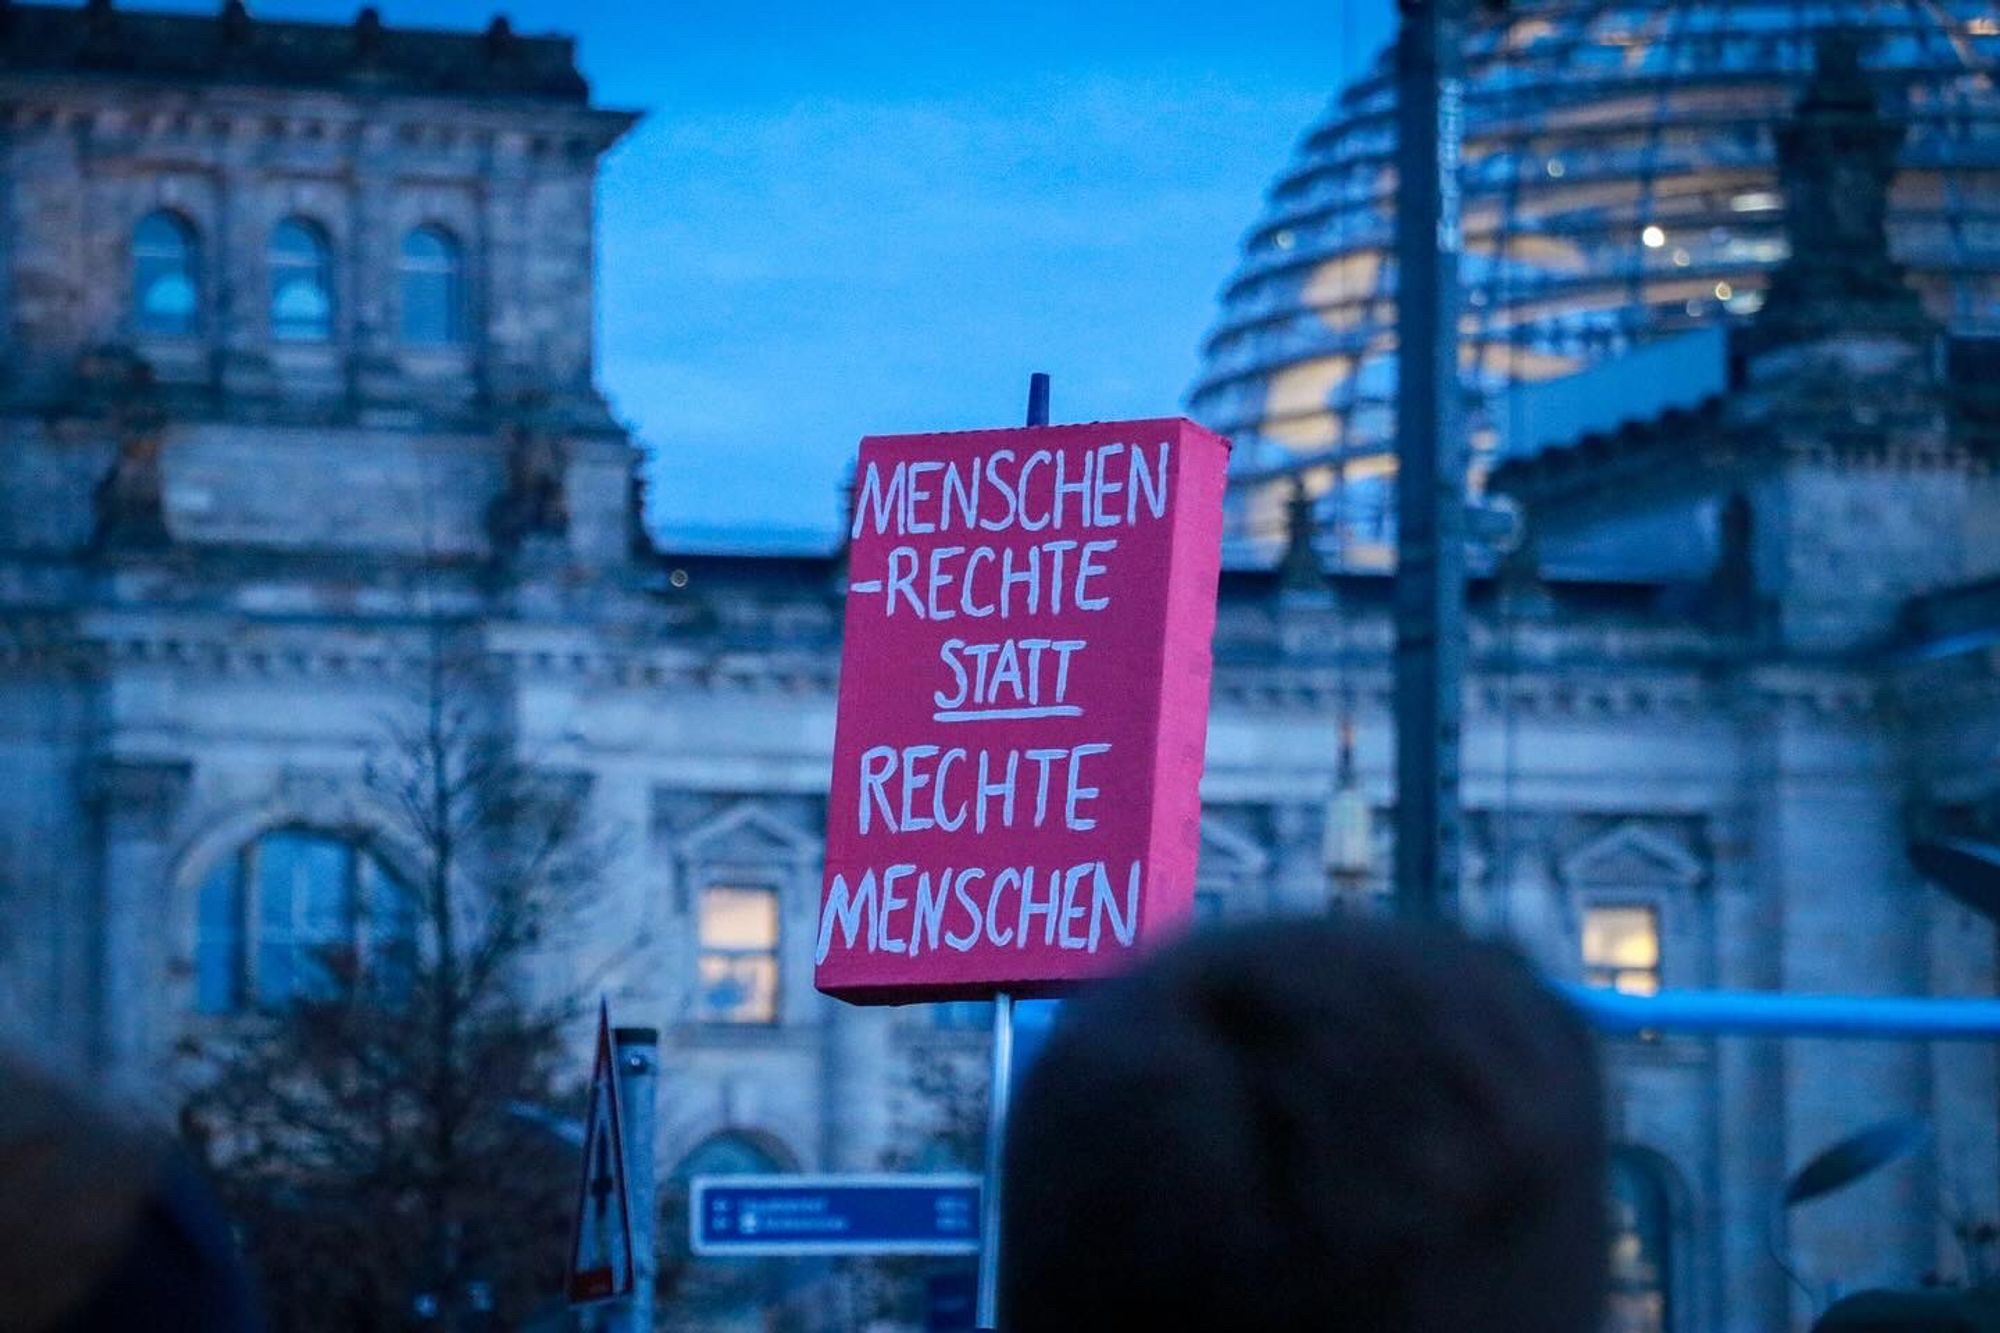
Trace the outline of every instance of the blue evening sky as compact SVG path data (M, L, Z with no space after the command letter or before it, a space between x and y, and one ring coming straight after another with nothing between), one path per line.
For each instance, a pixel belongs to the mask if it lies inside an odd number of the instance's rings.
M718 541L805 546L832 539L839 477L861 434L1017 423L1030 370L1051 372L1057 421L1176 413L1242 235L1304 128L1387 35L1389 0L1020 0L919 4L886 0L771 0L763 4L629 0L513 0L503 6L518 32L573 31L600 103L646 110L647 120L606 161L600 197L601 382L653 460L653 527L670 547ZM479 27L496 11L493 0L384 0L387 23ZM353 0L251 0L253 15L351 20Z

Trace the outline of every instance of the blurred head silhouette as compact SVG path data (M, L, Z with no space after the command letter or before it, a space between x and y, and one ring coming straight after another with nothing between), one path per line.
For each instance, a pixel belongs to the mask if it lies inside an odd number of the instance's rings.
M91 1333L142 1328L152 1333L253 1333L262 1326L228 1226L196 1172L163 1136L127 1122L15 1054L0 1051L0 1329L10 1333Z
M1280 920L1193 935L1071 1002L1024 1083L1006 1146L1001 1307L1010 1333L1109 1328L1396 1333L1595 1333L1605 1290L1607 1153L1596 1048L1579 1018L1510 951L1446 931L1358 921Z
M1990 1286L1968 1290L1916 1291L1877 1290L1859 1293L1838 1301L1812 1325L1812 1333L1992 1333L2000 1328L2000 1287Z

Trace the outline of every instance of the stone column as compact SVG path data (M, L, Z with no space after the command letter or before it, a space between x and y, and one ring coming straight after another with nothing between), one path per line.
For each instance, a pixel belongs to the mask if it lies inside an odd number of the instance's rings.
M84 271L84 183L77 137L54 119L38 124L14 123L8 127L7 200L10 221L8 302L5 308L14 356L8 365L19 386L32 392L52 390L67 378L83 345L82 290L89 277Z
M1785 1175L1785 1119L1773 1112L1783 1104L1782 1042L1726 1037L1715 1040L1714 1177L1707 1184L1716 1209L1708 1235L1701 1233L1705 1219L1695 1219L1696 1265L1715 1271L1713 1299L1719 1311L1711 1325L1725 1333L1759 1333L1784 1326L1791 1290L1771 1258L1766 1238L1773 1204ZM1767 992L1781 989L1782 894L1777 874L1762 858L1769 841L1763 830L1765 794L1774 763L1766 716L1757 711L1744 718L1738 804L1714 822L1714 978L1722 989Z
M353 337L351 380L354 394L364 408L400 398L400 365L397 359L398 265L402 236L395 224L393 186L387 169L394 149L392 125L372 122L358 129L352 151L356 179L352 193Z
M1579 967L1572 924L1563 889L1552 872L1546 818L1516 811L1508 813L1506 864L1498 869L1493 891L1498 901L1494 911L1505 932L1548 975L1569 981L1577 978Z
M530 189L535 223L533 242L537 249L537 268L547 265L551 273L565 274L559 288L546 288L537 296L546 318L537 353L537 370L592 419L603 407L593 382L595 321L594 309L596 260L595 206L596 170L593 164L578 166L535 182Z
M185 796L192 767L184 761L108 758L95 764L89 790L97 856L96 932L91 1053L108 1085L129 1093L145 1088L167 1027L164 1017L185 1006L169 989L167 963L174 935L170 914L170 838Z
M533 330L532 304L539 295L530 281L528 257L528 136L513 130L497 134L489 161L482 224L481 261L474 276L482 289L474 308L484 312L481 365L485 387L498 404L504 405L521 392L538 385Z
M892 1056L889 1030L895 1010L828 1001L821 1057L821 1169L833 1171L872 1171L882 1169L882 1157L889 1145L889 1099Z
M1800 993L1920 995L1927 981L1928 930L1913 926L1928 910L1905 854L1897 767L1889 737L1860 683L1812 675L1771 681L1770 771L1763 784L1760 860L1766 884L1781 897L1778 974L1785 990ZM1839 1194L1793 1211L1787 1229L1796 1261L1816 1291L1914 1284L1935 1263L1936 1178L1931 1161L1923 1158L1897 1163ZM1785 1169L1790 1170L1842 1137L1881 1119L1929 1115L1929 1059L1922 1043L1819 1040L1786 1040L1782 1059ZM1795 1300L1794 1319L1809 1313Z
M261 182L252 163L255 136L261 132L251 118L241 117L231 120L223 132L221 185L218 191L217 226L212 259L216 276L215 342L218 348L218 378L225 395L235 398L271 397L276 387L265 341L268 291L265 251L269 240L259 197Z
M1943 1229L1963 1221L2000 1222L2000 1141L1996 1141L1996 1109L2000 1107L2000 1054L1990 1042L1937 1042L1928 1050L1934 1097L1934 1151L1938 1166ZM1995 924L1933 888L1927 892L1930 921L1930 989L1932 994L1952 996L1993 996L1996 991ZM1963 1276L1964 1257L1958 1239L1947 1234L1940 1237L1949 1276Z

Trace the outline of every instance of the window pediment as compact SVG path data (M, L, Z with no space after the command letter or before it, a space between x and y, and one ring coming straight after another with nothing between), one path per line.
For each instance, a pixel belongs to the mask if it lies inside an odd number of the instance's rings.
M1607 887L1642 889L1689 889L1707 879L1707 866L1678 840L1639 820L1625 820L1592 838L1562 859L1559 870L1564 883L1580 888Z
M753 800L736 803L675 835L674 846L681 861L736 865L799 865L819 858L823 843L762 802Z

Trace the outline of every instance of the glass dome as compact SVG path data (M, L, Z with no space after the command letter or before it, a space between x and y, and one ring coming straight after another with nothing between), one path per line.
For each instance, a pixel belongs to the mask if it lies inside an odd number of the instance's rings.
M1770 270L1786 256L1771 128L1788 115L1812 66L1815 38L1829 28L1861 29L1885 113L1909 124L1891 206L1892 247L1932 314L1959 333L2000 334L2000 101L1992 77L2000 56L2000 19L1989 0L1695 0L1651 4L1514 0L1506 16L1476 20L1468 38L1461 369L1472 395L1468 423L1475 461L1505 447L1512 388L1570 375L1646 340L1749 316L1759 307ZM1366 566L1388 558L1395 384L1394 89L1387 53L1307 131L1292 165L1277 179L1228 286L1188 405L1193 416L1235 438L1243 486L1235 516L1238 540L1271 541L1280 508L1257 482L1299 474L1340 513L1341 559Z

